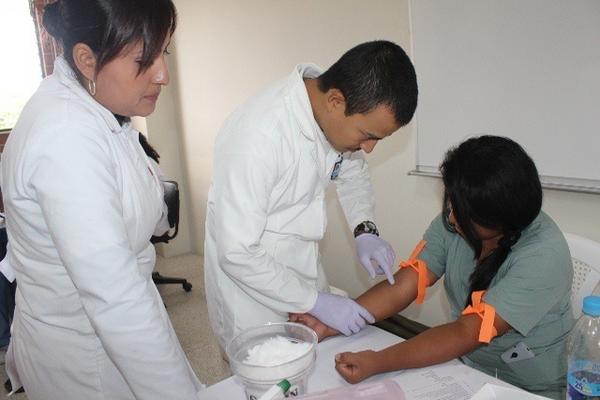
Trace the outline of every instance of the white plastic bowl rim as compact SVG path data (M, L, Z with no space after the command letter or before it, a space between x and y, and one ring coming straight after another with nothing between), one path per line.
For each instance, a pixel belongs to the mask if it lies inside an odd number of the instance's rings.
M227 349L227 354L230 359L231 366L234 373L244 380L254 383L263 383L272 382L276 383L285 378L295 379L308 371L313 364L316 357L316 353L317 335L312 329L298 323L286 322L280 323L271 323L247 329L234 338ZM230 346L240 335L247 335L253 331L265 330L269 325L275 329L280 328L284 328L287 326L303 330L313 338L310 349L305 353L297 358L278 365L270 366L255 365L234 359L230 353Z

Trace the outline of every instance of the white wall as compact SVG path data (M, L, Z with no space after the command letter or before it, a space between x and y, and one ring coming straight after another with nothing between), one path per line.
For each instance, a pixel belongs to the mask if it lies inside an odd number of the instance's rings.
M160 166L167 179L177 181L180 189L180 219L178 235L166 245L161 243L156 245L158 253L166 257L188 253L195 251L197 241L194 237L195 220L190 216L188 180L185 157L181 147L183 143L183 135L181 125L181 117L178 93L179 93L177 70L174 65L176 61L177 50L174 44L169 47L174 57L167 57L171 79L170 84L162 89L157 105L156 111L147 118L134 118L133 122L135 127L147 136L148 140L160 155Z
M178 78L178 89L175 104L180 103L182 136L181 150L190 198L190 219L192 247L198 253L203 247L205 207L210 178L214 138L224 118L244 99L265 85L288 74L297 62L312 61L326 68L346 50L363 41L382 38L395 41L410 52L410 38L407 0L295 0L175 0L179 13L179 25L176 35L175 72ZM377 221L383 236L393 244L400 258L406 258L440 208L441 184L439 179L409 176L407 172L415 167L415 138L413 127L409 125L381 143L368 158L376 191ZM340 207L331 191L328 200L329 225L322 247L323 261L332 283L347 290L353 295L358 295L372 284L355 259L351 233L346 225ZM555 192L546 192L545 208L563 228L600 241L600 196ZM428 302L422 307L411 307L403 314L430 325L446 321L448 317L443 292L440 287L430 290Z

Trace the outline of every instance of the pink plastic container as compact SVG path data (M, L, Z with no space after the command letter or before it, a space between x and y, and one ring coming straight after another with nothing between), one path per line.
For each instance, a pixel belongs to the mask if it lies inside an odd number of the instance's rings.
M298 397L298 399L307 400L405 400L405 394L397 383L390 379L381 381L366 383L309 394Z

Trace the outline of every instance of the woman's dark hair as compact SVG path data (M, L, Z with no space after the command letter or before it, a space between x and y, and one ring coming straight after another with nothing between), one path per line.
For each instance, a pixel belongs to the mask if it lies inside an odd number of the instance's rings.
M394 43L387 41L373 41L358 45L348 51L324 73L319 78L319 88L323 93L332 88L340 89L347 103L345 112L347 116L358 113L365 114L380 105L385 105L390 107L398 124L402 127L412 120L417 104L418 91L416 75L412 62L402 48Z
M74 63L72 49L78 43L83 43L89 46L97 58L97 71L120 54L122 50L141 41L143 45L143 51L140 62L140 73L148 69L162 50L165 39L174 33L176 25L176 10L171 0L59 0L44 7L43 26L61 45L64 57L80 79L81 75Z
M489 255L480 261L470 277L470 293L467 299L467 306L471 301L471 292L487 289L514 245L519 239L522 231L533 222L540 212L542 203L542 191L538 173L533 161L519 144L505 137L489 136L482 136L469 139L448 151L440 168L445 188L443 211L445 216L449 215L451 205L453 215L466 240L475 252L475 259L479 259L482 251L482 241L476 233L473 224L500 231L502 235L497 248ZM447 229L452 229L446 219Z
M139 141L142 148L147 156L152 159L157 163L159 163L159 160L160 156L153 146L149 143L146 137L140 132L139 135Z

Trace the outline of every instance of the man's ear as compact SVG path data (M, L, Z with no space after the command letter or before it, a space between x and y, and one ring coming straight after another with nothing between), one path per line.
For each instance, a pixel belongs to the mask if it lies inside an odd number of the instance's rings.
M343 94L339 89L335 88L330 88L325 94L325 96L327 111L331 112L335 111L345 113L346 105L345 98Z
M76 66L83 76L88 80L95 80L96 64L96 57L94 53L89 46L83 43L77 43L73 48L73 59Z

